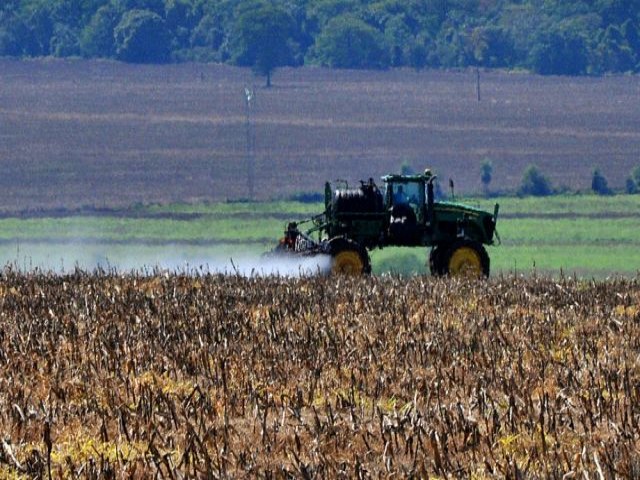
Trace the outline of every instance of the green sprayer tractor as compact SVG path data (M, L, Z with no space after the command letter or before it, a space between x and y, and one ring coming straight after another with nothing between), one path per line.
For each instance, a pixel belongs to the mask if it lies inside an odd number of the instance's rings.
M372 272L368 250L392 246L413 247L430 247L429 265L432 275L448 275L489 276L490 259L483 245L493 245L499 206L496 204L493 214L458 203L434 201L434 184L436 177L427 169L424 174L412 175L389 175L382 177L383 188L379 188L372 179L361 181L358 188L350 188L345 184L340 188L334 188L328 181L325 186L325 212L304 221L288 223L284 235L273 253L277 254L309 256L323 254L331 256L331 273L366 274ZM304 223L312 223L311 227L304 231L299 228Z

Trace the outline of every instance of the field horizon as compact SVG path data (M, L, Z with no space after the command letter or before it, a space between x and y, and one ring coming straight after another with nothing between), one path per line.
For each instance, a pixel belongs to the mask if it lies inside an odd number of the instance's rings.
M621 189L631 169L639 164L640 134L634 126L640 124L640 82L637 76L585 77L548 77L488 70L481 72L481 102L476 97L475 71L351 71L314 68L281 68L274 74L274 87L268 89L247 69L212 64L138 66L109 61L36 59L28 61L0 59L0 186L0 211L8 214L28 210L89 207L120 208L140 203L215 202L248 198L248 158L252 161L256 200L286 199L297 193L320 192L324 181L343 177L352 181L398 171L404 162L418 171L431 166L443 179L453 178L460 194L481 193L480 164L485 158L494 162L492 189L515 191L526 166L535 163L556 187L589 191L592 170L598 166L613 188ZM246 108L245 87L254 90L250 111Z

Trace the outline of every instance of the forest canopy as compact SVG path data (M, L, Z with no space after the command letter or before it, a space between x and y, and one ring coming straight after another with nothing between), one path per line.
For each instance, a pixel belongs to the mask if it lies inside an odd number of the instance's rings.
M278 66L322 65L337 68L383 69L393 67L432 68L479 67L529 70L540 74L591 75L640 71L640 2L617 0L239 0L4 0L0 5L0 55L20 58L45 56L64 57L109 58L135 63L160 63L190 61L217 62L251 66L259 73L267 76Z

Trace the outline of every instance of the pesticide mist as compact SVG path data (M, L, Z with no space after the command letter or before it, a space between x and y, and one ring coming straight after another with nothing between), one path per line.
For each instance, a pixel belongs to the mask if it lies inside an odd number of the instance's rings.
M223 249L209 246L196 246L176 244L159 245L122 244L108 245L77 240L70 242L24 242L14 245L1 245L0 250L0 260L4 266L9 266L23 272L43 271L62 274L71 272L78 269L89 272L99 270L121 273L134 273L151 274L159 271L189 274L219 274L249 276L308 276L327 273L331 266L330 256L322 255L310 257L284 257L264 256L259 252L227 247Z

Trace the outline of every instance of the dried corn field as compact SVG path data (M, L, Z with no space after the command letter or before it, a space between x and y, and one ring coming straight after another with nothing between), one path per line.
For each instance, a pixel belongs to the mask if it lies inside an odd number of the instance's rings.
M604 478L640 476L640 285L637 281L579 282L572 280L496 278L487 283L464 283L426 278L312 278L290 279L165 275L144 276L78 272L65 276L21 274L5 269L0 278L0 477L163 478L224 477L301 478L460 477L491 478L582 477L586 473Z

